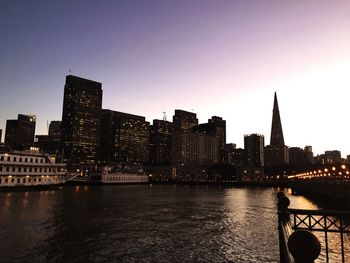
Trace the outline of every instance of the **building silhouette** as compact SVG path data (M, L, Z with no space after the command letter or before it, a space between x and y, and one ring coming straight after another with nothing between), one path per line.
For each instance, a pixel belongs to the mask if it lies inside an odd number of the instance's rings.
M175 110L175 114L173 117L173 123L174 127L172 153L172 165L175 169L177 175L189 177L198 179L207 176L207 170L209 166L219 163L223 160L224 156L226 133L226 122L219 117L213 117L206 123L198 125L198 120L195 113L193 113L181 110Z
M112 165L126 165L130 166L143 165L149 161L149 122L146 121L144 117L121 112L103 109L102 111L101 134L100 160Z
M62 121L51 121L48 128L48 135L36 135L35 138L35 146L39 148L42 152L47 153L54 154L58 155L61 154L60 148L61 148L60 142L61 140L61 126Z
M97 160L97 151L99 146L100 134L101 107L102 105L102 84L98 82L71 75L67 75L64 90L63 110L62 114L61 145L63 152L64 160L66 161L69 168L84 166L90 166L95 164Z
M246 165L252 167L263 167L264 165L264 136L259 134L249 134L251 135L246 135L245 134L244 139L245 161Z
M174 128L173 123L165 120L159 120L155 119L150 127L150 142L149 146L150 156L150 165L171 165L171 158L172 144Z
M289 163L289 156L288 147L285 145L283 133L279 109L276 92L275 91L274 98L273 112L271 132L270 145L265 147L265 166L281 166L285 165Z
M7 120L6 125L5 139L5 143L13 150L27 150L34 145L34 138L36 122L36 115L28 115L18 114L17 120Z

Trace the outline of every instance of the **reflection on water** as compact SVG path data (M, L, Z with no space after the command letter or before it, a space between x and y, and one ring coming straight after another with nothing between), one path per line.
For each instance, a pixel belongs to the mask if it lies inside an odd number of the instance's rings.
M276 207L276 190L272 188L220 188L210 187L162 186L134 185L136 186L66 187L53 191L14 193L0 193L0 241L1 261L12 262L148 262L279 262L279 258ZM290 196L292 208L316 209L315 205L300 196Z

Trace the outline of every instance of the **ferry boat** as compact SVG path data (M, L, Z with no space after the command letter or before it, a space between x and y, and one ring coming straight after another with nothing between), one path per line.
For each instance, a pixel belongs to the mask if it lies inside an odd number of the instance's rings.
M145 174L141 168L136 169L132 169L128 167L122 167L124 168L117 167L113 168L107 166L102 168L100 173L96 174L96 173L92 176L92 180L94 181L98 181L102 184L137 184L148 183L149 181L149 176Z
M65 176L66 172L64 163L57 163L55 157L41 153L36 149L32 149L28 151L12 151L6 150L0 152L0 188L11 187L43 186L64 184L66 180Z

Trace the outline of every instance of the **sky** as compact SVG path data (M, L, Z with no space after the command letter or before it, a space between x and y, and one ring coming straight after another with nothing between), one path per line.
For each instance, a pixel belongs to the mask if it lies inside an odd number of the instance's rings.
M243 147L244 134L258 133L265 135L265 144L270 144L270 134L274 91L277 93L285 141L288 146L297 147L312 145L315 153L319 154L327 150L341 150L343 157L350 153L350 125L348 116L350 112L350 1L296 0L292 1L274 0L106 0L102 1L76 0L33 0L29 1L0 0L0 127L3 131L3 141L7 119L16 119L19 113L37 115L36 134L47 134L47 121L61 120L65 76L71 74L101 82L103 91L103 108L145 116L150 123L154 119L162 119L164 111L171 122L175 108L195 112L201 124L213 116L223 117L227 123L227 142Z

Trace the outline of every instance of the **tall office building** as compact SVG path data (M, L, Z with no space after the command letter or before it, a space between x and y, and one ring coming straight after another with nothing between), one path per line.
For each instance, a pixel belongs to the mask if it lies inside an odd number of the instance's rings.
M36 115L28 115L18 114L17 120L7 120L6 125L5 142L11 149L16 150L28 150L34 143L34 138L36 122Z
M270 145L265 147L265 166L279 166L284 165L289 163L289 155L288 148L285 144L284 140L282 127L279 110L276 91L274 97L273 115L272 120L271 134Z
M171 165L171 156L172 144L173 134L174 130L173 123L163 120L153 120L153 124L150 127L150 142L149 146L150 156L150 163L156 165Z
M101 153L100 160L112 164L116 164L132 166L146 164L149 160L149 122L146 121L144 117L121 112L103 109L102 111L101 132L101 144L100 151Z
M61 153L60 149L61 145L60 146L61 136L61 121L51 121L48 128L48 135L36 135L35 138L35 144L39 149L45 153L55 154L60 155Z
M172 154L172 163L174 167L181 167L191 160L191 148L193 148L193 135L192 128L198 124L198 120L195 113L193 113L176 109L173 118L173 124L174 128Z
M260 167L264 166L264 137L263 135L255 134L249 134L251 135L246 135L245 134L244 139L245 161L247 166L254 167Z
M64 89L64 98L63 105L61 142L64 158L67 162L67 166L71 168L86 165L88 166L93 165L97 162L97 152L99 145L102 98L102 85L101 83L71 75L66 76L66 81Z
M221 142L225 140L226 132L225 125L225 121L218 117L214 117L207 123L198 125L198 121L196 114L180 110L176 110L173 118L174 130L173 141L172 162L173 166L180 170L192 171L197 166L207 166L211 164L218 163L222 160L221 154L224 155L224 145L221 150Z
M199 125L194 127L193 130L196 132L204 133L210 136L216 136L219 142L218 141L218 146L219 148L217 150L219 154L219 162L224 162L225 155L226 135L226 121L221 118L222 117L213 116L212 118L208 120L208 123L200 124Z

